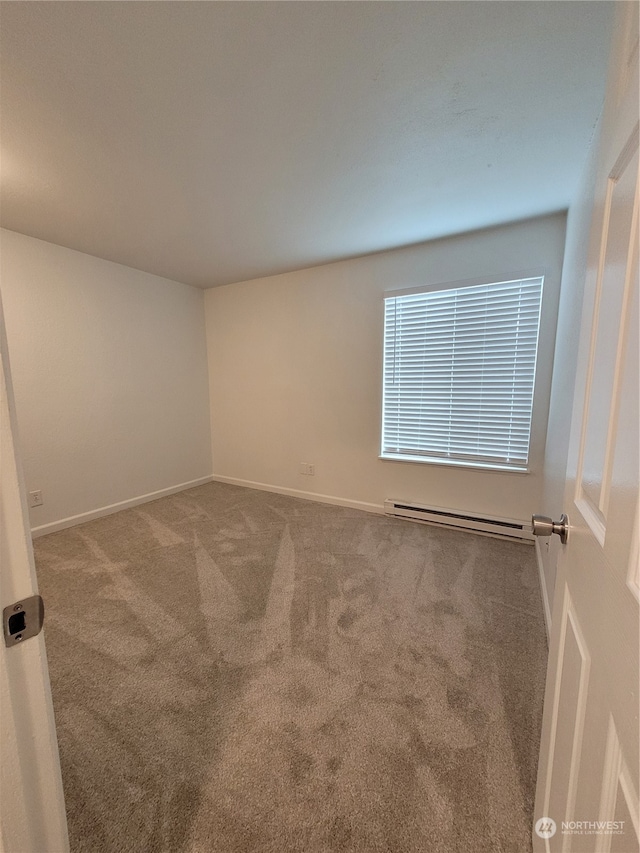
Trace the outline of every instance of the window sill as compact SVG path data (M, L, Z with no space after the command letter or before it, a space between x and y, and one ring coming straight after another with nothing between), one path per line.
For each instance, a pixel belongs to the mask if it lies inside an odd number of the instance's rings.
M523 468L495 463L486 463L461 460L445 459L434 457L427 457L393 454L380 454L378 458L384 461L391 461L434 465L459 468L489 471L495 471L503 473L519 474L524 475L531 473L529 468Z

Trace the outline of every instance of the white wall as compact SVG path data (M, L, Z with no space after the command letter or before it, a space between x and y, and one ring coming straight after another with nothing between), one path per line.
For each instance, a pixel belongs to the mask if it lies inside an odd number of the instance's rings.
M548 431L543 470L543 492L539 511L558 520L565 509L564 502L565 477L568 457L570 429L574 397L584 287L587 269L588 246L595 189L598 144L600 125L597 126L578 192L568 212L565 253L557 327L557 342L554 360ZM557 536L536 540L542 565L548 624L553 607L557 563L561 542Z
M27 490L42 489L45 505L30 511L32 527L37 528L211 475L211 456L203 291L3 229L0 233L0 273L21 447Z
M387 497L524 519L540 509L545 438L555 334L555 321L565 236L565 214L555 215L361 258L208 290L205 297L211 395L214 476L253 485L262 484L277 490L295 490L380 508ZM546 272L532 455L532 472L528 475L379 460L381 396L383 298L384 291L438 282L466 280L479 277L507 278L516 273L542 269ZM298 474L300 461L316 464L315 477Z

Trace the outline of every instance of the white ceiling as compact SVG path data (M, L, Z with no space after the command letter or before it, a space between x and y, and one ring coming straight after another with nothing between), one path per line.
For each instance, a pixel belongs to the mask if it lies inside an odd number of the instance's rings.
M1 222L4 227L180 281L207 287L305 267L566 208L571 201L602 101L612 2L473 2L3 2L1 10Z

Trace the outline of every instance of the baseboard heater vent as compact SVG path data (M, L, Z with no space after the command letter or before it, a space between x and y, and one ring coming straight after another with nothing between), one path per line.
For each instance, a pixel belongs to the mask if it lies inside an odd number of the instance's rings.
M519 520L485 516L467 512L403 502L387 499L384 504L385 514L390 516L458 529L462 529L472 532L529 542L531 545L535 541L530 524Z

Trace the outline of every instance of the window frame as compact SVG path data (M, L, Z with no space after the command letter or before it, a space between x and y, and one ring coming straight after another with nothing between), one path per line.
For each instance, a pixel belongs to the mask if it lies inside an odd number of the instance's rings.
M503 274L456 281L450 281L386 290L382 295L382 332L380 339L382 344L381 365L381 388L379 438L380 451L377 458L381 461L440 466L520 475L528 475L533 472L532 457L535 453L534 443L537 420L537 399L539 390L541 345L545 337L545 305L548 286L549 271L545 268L536 268ZM466 287L505 284L533 278L542 278L535 363L532 390L532 397L527 466L519 466L498 462L424 455L419 456L385 453L383 447L384 429L385 319L385 300L389 298L458 289Z

